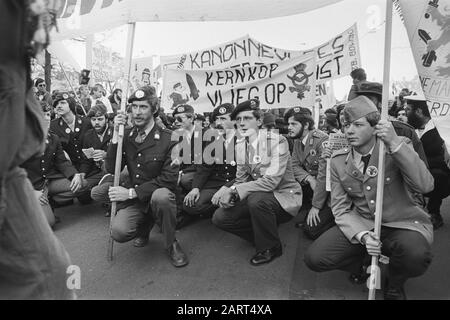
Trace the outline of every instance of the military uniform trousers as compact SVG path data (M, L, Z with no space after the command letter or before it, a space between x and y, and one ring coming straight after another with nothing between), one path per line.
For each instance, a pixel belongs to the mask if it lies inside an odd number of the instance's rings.
M432 260L431 247L423 235L416 231L396 228L382 227L381 230L382 254L389 257L388 272L389 283L395 286L401 286L409 278L416 277L424 274ZM338 226L334 226L323 234L314 242L310 246L305 254L304 260L307 266L313 271L320 272L338 269L355 273L359 273L364 258L367 252L366 248L361 244L352 244L341 231Z
M49 203L45 204L40 203L40 198L43 197L47 198L47 203L48 201L48 188L47 184L45 184L43 190L35 190L35 194L36 198L41 205L41 207L49 224L50 228L54 226L56 221L53 210L50 205Z
M191 207L186 206L183 201L183 211L190 215L197 216L201 215L207 217L212 215L217 208L218 207L212 204L211 200L214 195L219 189L217 188L211 188L207 189L201 189L198 201Z
M138 237L147 237L155 223L159 225L164 236L165 246L167 248L172 245L175 239L176 215L177 211L175 194L166 188L159 188L153 192L150 202L150 212L147 211L147 206L139 202L119 210L113 219L112 224L111 237L118 242L126 242Z
M214 214L212 220L213 224L219 228L239 236L255 245L257 253L272 248L281 243L278 231L278 225L290 220L294 217L286 212L281 206L274 196L273 192L255 192L250 194L247 198L239 202L233 207L227 209L221 208L217 209Z
M427 205L428 212L432 215L435 214L440 214L440 208L442 204L443 199L444 199L450 195L450 174L440 169L430 169L431 174L433 175L434 181L434 190L426 195L429 199Z
M67 287L67 268L70 264L69 256L60 241L55 237L46 220L36 197L30 196L34 190L24 170L17 167L9 171L3 182L0 204L0 299L75 299L75 293Z
M70 188L71 181L61 175L60 179L56 177L49 179L48 191L48 195L56 202L63 202L74 199L77 196L81 203L90 200L90 191L93 186L97 185L105 173L101 171L91 176L84 178L87 184L74 194Z
M99 181L98 185L95 185L91 190L91 198L95 201L103 203L110 203L109 194L109 188L114 186L114 174L107 174ZM130 179L127 167L125 167L122 171L120 175L119 181L119 185L125 187L131 185Z

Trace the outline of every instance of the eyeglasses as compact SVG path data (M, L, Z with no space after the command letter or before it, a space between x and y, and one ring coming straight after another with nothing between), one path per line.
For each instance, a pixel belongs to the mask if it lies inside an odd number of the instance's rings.
M174 121L181 122L183 122L185 118L181 117L182 116L178 116L174 118Z
M46 84L39 84L38 87L46 87Z

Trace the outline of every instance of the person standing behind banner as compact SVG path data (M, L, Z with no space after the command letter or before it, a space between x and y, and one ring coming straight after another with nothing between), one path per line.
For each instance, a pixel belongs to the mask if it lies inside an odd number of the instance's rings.
M443 200L450 195L450 170L445 161L446 146L444 141L440 135L431 117L426 100L423 96L405 96L406 106L406 111L408 123L415 128L418 135L423 144L425 153L428 160L429 168L434 180L434 190L424 196L429 197L427 205L428 213L429 213L435 230L443 226L444 222L440 213L440 209Z
M39 101L43 101L47 103L48 105L52 106L52 99L51 95L46 89L46 84L43 78L37 78L35 81L35 86L37 89L36 96Z
M214 225L223 230L234 234L254 244L257 253L250 259L250 264L254 266L262 265L270 262L282 255L283 250L281 241L278 231L278 225L290 221L298 212L302 204L302 189L295 180L292 168L287 139L280 135L261 129L263 118L263 113L259 107L259 100L251 99L238 105L231 115L231 119L236 121L240 133L243 137L236 145L237 168L234 186L222 188L215 202L221 207L215 211L212 221Z
M367 81L367 76L365 70L361 68L358 68L351 71L350 76L351 76L353 81L353 85L352 85L349 93L347 99L349 101L353 99L357 96L356 92L361 84Z
M324 144L328 139L328 135L321 131L314 128L314 120L308 114L304 112L299 107L295 107L288 110L285 115L285 120L289 124L288 128L290 138L294 139L294 146L292 154L292 166L295 178L301 186L303 195L303 200L302 209L308 210L306 222L302 221L296 224L297 227L303 227L306 236L312 239L316 239L321 234L334 225L334 218L329 205L329 194L326 190L325 186L326 168L326 160L321 158Z
M46 130L44 126L41 109L32 89L30 58L48 45L46 42L51 26L46 24L51 21L45 5L41 7L31 6L30 1L18 0L2 0L0 4L0 30L4 31L0 45L0 253L0 300L27 299L74 299L76 294L67 287L68 268L71 264L70 259L63 245L55 236L49 226L38 200L33 195L34 191L25 170L19 166L32 157L41 155L45 147Z
M128 169L131 183L128 187L119 186L109 188L109 197L111 201L118 201L116 216L112 219L111 236L116 242L126 242L134 239L134 246L142 247L148 244L150 231L156 222L161 228L163 233L166 252L172 264L176 267L182 267L188 265L188 259L175 236L177 205L175 195L179 166L172 161L172 151L177 142L171 140L172 131L160 128L155 124L154 117L158 112L159 104L153 87L145 86L133 93L128 101L132 107L132 114L135 126L125 131L123 141L122 169L126 165ZM106 163L106 168L109 173L115 174L119 127L127 122L125 114L120 110L115 119L115 126L114 135L108 148Z
M385 120L380 120L380 114L373 102L366 97L360 96L347 103L344 110L345 124L345 133L351 147L342 149L334 153L331 160L331 203L336 225L325 232L308 248L304 258L306 265L313 271L320 272L338 269L358 273L361 268L366 252L373 256L385 255L389 257L387 284L383 286L385 300L397 300L406 299L404 284L410 278L423 275L432 261L431 246L433 239L433 229L429 218L423 209L416 205L412 192L427 193L433 189L433 178L426 166L414 150L409 139L397 135L391 123ZM379 150L381 142L386 145L384 190L382 204L381 236L379 238L373 233L376 204Z
M91 105L94 106L98 100L99 101L102 102L105 106L107 110L107 114L110 116L114 116L114 111L108 98L105 97L104 92L105 91L102 85L100 84L96 84L92 89Z

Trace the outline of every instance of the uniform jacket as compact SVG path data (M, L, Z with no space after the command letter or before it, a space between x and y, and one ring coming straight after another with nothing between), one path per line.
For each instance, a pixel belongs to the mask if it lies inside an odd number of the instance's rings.
M445 159L445 149L444 141L435 127L422 135L421 139L425 153L429 164L430 170L435 171L439 171L447 173L450 173L450 171L446 164Z
M275 197L285 211L294 216L297 214L302 204L302 191L301 187L295 180L287 140L282 136L261 129L258 136L257 149L254 154L249 156L249 163L245 163L247 144L245 139L238 140L236 147L237 167L235 185L241 199L245 199L249 195L254 192L273 192Z
M83 139L82 149L87 149L92 147L93 149L107 151L109 145L112 138L113 132L114 129L108 125L104 134L103 141L100 140L94 128L87 131ZM101 166L102 165L98 166L93 159L88 159L83 155L81 162L80 168L80 172L84 172L88 176L95 174L101 171Z
M403 136L409 138L409 140L411 140L413 148L419 156L422 161L428 166L427 156L425 154L424 147L421 141L417 135L413 127L408 124L405 123L400 121L395 120L391 122L394 128L394 129L398 136Z
M236 174L236 162L235 147L237 139L235 135L231 140L227 147L225 147L225 139L221 136L204 146L205 155L211 154L214 163L208 163L207 159L203 159L203 163L196 166L196 173L193 180L192 188L205 189L218 189L224 185L231 186L234 182Z
M383 200L382 226L396 228L413 230L421 233L431 245L433 239L433 229L428 216L422 208L416 205L411 192L424 194L432 190L434 186L434 181L432 176L424 163L413 149L410 140L403 137L403 142L399 150L391 155L386 153L385 162L384 195ZM370 177L371 167L378 168L379 141L377 141L371 156L365 176L358 170L354 163L352 148L347 148L334 152L331 161L331 204L336 223L351 243L359 243L354 237L360 232L374 229L374 216L376 203L377 181L377 176Z
M84 117L76 116L75 119L75 125L73 133L63 119L56 119L52 120L50 126L50 130L57 135L60 139L63 148L67 153L70 159L77 170L80 170L83 157L84 157L82 150L83 146L83 139L87 131L92 128L90 121Z
M29 178L35 190L43 190L46 180L54 174L61 173L67 178L69 179L79 172L74 168L70 162L65 156L58 136L49 132L46 141L46 148L44 154L41 156L30 159L21 165L27 172Z
M167 188L173 192L175 192L178 177L179 165L172 160L172 151L177 142L171 140L172 131L160 128L155 124L145 139L141 144L134 142L138 133L136 129L127 129L124 134L123 141L123 148L122 167L127 166L131 183L130 187L134 188L141 203L147 207L154 191L160 188ZM114 174L117 148L117 144L111 143L108 148L106 160L106 169L109 173ZM121 206L122 208L134 203L137 200L125 201Z
M309 133L303 152L302 149L302 139L294 139L294 148L292 154L292 162L295 178L299 183L303 184L305 179L310 175L316 178L317 183L312 202L313 206L319 209L322 209L328 198L328 193L326 190L326 160L321 158L323 147L323 143L328 140L328 134L316 129Z

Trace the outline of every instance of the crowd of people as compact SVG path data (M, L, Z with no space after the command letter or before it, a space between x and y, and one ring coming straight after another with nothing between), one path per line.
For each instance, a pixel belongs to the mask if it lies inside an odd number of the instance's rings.
M403 89L389 109L389 120L380 120L383 85L367 81L363 68L352 71L353 83L347 101L325 111L317 128L310 108L299 106L287 108L282 118L264 109L257 98L245 101L235 106L226 102L205 115L195 113L195 105L181 104L174 106L172 114L165 113L153 87L147 86L136 90L126 102L126 112L119 111L123 92L117 88L108 99L101 84L92 86L81 85L78 92L55 92L51 96L45 89L45 83L41 78L35 81L35 94L41 105L49 131L44 155L23 163L51 227L57 222L54 212L57 207L72 204L75 197L81 205L93 201L101 202L110 216L110 201L118 201L117 212L112 221L111 236L117 242L133 241L135 247L143 247L148 243L150 231L156 223L164 235L164 244L171 263L176 267L188 265L189 258L175 237L175 230L185 228L198 219L210 219L215 226L245 239L255 247L255 254L249 261L254 266L268 263L283 254L277 226L301 214L296 224L313 242L304 256L307 267L319 272L335 269L350 271L349 280L355 283L366 283L370 255L385 255L389 257L389 277L384 292L386 299L405 299L404 284L407 279L424 274L432 259L430 251L434 230L443 226L440 210L442 200L450 194L450 173L448 152L431 118L424 98ZM381 237L373 232L378 169L378 153L381 142L387 147ZM119 128L122 124L125 128L120 186L113 186ZM335 151L328 144L329 136L336 133L345 134L349 146ZM330 173L329 182L332 187L327 188L327 166Z

